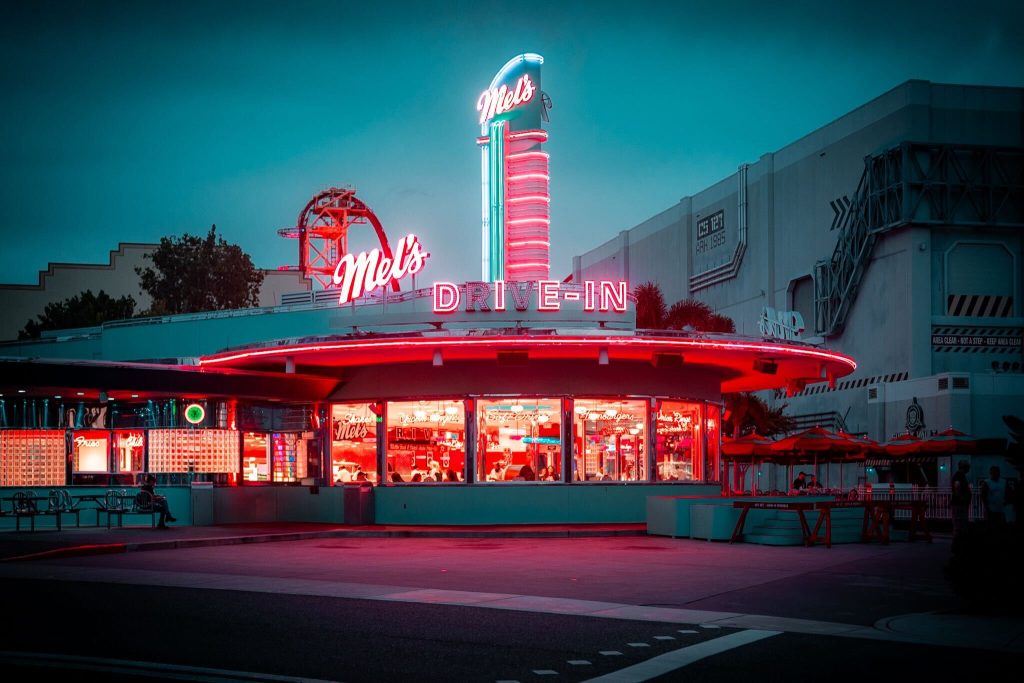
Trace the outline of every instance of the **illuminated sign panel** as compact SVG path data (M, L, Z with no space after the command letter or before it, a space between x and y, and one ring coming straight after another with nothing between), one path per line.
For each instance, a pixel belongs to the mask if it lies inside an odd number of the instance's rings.
M517 82L514 89L510 90L507 85L501 85L499 89L492 87L481 94L477 104L477 110L481 112L479 121L481 126L496 116L502 114L531 101L536 93L536 89L529 75L525 74Z
M343 304L404 277L413 275L421 270L429 254L423 251L417 237L411 234L400 239L392 259L388 257L378 248L355 255L346 253L336 265L332 280L339 290L339 304Z
M562 282L551 280L536 281L492 282L469 282L463 287L451 282L434 282L432 293L434 313L452 313L461 309L470 312L506 311L509 304L517 311L523 312L529 309L531 302L535 302L536 311L551 312L559 311L563 302L583 302L584 312L607 311L626 312L628 284L624 281L584 281L582 293L578 286L565 286Z

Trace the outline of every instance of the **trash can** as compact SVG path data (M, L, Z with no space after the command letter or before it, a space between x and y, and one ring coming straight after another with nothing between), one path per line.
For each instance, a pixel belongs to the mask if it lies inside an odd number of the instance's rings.
M374 523L374 488L372 484L367 482L345 484L343 500L344 512L344 524L351 525L366 525Z

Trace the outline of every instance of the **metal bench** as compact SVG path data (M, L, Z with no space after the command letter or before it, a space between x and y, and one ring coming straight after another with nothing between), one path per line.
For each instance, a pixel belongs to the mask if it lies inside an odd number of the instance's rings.
M117 494L113 495L108 494L106 501L107 529L111 529L111 517L116 516L118 520L117 527L123 527L123 516L128 515L149 515L151 519L151 526L155 527L159 518L160 513L154 506L153 496L148 491L140 491L134 496Z
M49 490L46 509L41 510L37 510L37 514L44 515L51 515L55 517L57 529L62 530L62 515L69 514L74 514L76 521L76 527L80 527L80 510L75 507L68 491L63 489Z

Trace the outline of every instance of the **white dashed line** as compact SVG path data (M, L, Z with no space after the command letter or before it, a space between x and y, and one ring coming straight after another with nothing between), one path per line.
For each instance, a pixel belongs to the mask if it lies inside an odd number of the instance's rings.
M557 676L558 672L554 670L546 669L539 670L533 670L533 673L539 676Z
M574 666L582 666L591 665L591 662L587 660L567 660L567 664Z
M718 625L710 624L699 624L700 628L709 629L718 629L722 628Z
M606 651L599 651L599 654L606 656L621 656L622 654L623 653L619 651L610 650Z
M649 647L651 646L647 643L641 642L633 642L627 644L631 647L638 648Z
M702 659L779 634L779 631L754 630L752 629L733 633L669 652L614 672L591 679L588 683L638 683L662 676Z
M694 634L698 633L698 631L689 629L682 629L678 630L679 633L688 634Z
M671 636L654 636L655 641L656 640L667 641L675 640L675 638Z

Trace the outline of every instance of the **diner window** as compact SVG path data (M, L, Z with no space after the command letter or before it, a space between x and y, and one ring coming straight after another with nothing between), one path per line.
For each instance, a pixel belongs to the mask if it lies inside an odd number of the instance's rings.
M386 409L387 429L387 478L393 482L422 483L455 482L464 481L465 463L465 412L463 402L459 400L432 400L423 401L389 402Z
M270 450L267 433L246 432L243 437L243 480L247 482L266 482L270 480Z
M573 481L639 481L646 480L645 461L645 444L647 415L646 402L641 400L575 399L574 404L574 438Z
M708 481L720 481L721 453L721 429L722 421L721 416L722 410L720 406L715 404L707 404L705 421L707 450L703 463L706 468L701 475L701 479Z
M377 420L380 409L378 404L360 403L333 404L332 411L332 426L331 463L332 476L335 483L344 483L360 481L378 482L377 469Z
M306 477L307 467L307 441L298 433L271 433L271 464L274 482L295 482Z
M478 440L477 457L477 481L547 481L556 482L562 480L561 435L561 398L538 398L534 399L490 399L477 401Z
M144 471L144 430L120 430L113 433L113 442L115 471L119 473L136 473Z
M656 436L656 476L658 481L695 481L702 479L703 446L699 425L702 404L697 402L659 401L659 408L655 418Z
M109 469L109 455L110 433L105 430L83 430L74 432L72 438L73 460L73 472L92 473L107 473Z

